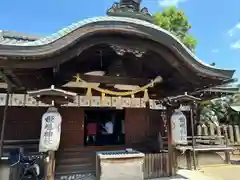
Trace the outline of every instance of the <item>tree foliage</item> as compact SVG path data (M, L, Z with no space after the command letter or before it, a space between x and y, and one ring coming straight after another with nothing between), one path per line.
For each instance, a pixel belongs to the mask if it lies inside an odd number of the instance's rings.
M189 24L188 19L185 15L183 11L179 10L176 7L172 6L174 7L170 7L164 8L162 12L159 12L153 15L155 23L155 24L172 33L176 36L193 52L194 52L197 44L197 40L189 33L189 31L191 28L191 24Z
M201 113L200 114L200 122L204 123L208 123L211 122L217 125L223 123L223 124L227 123L234 124L240 124L240 117L238 112L233 110L233 109L230 107L234 105L236 106L240 106L240 96L238 95L234 95L230 96L227 96L209 101L207 104L204 104L200 106Z

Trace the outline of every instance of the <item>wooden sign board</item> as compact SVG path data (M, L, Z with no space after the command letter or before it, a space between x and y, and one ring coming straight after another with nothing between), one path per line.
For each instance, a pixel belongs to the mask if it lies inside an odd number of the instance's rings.
M98 96L94 96L90 97L86 96L76 96L75 101L62 106L69 107L102 107L123 108L146 108L146 103L143 98L139 98L119 97L113 97L105 96L102 100L102 97ZM18 106L39 107L49 107L49 105L36 100L30 96L26 94L10 94L9 106ZM165 110L166 108L161 103L160 105L158 100L150 99L149 102L149 108L155 110ZM5 106L6 100L6 94L4 93L0 93L0 106ZM183 105L180 107L181 111L189 111L191 107L187 106L183 106Z

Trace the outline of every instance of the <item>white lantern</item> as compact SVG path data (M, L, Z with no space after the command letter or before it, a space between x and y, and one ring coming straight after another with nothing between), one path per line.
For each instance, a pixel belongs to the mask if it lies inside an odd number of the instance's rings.
M49 108L48 108L47 112L43 114L42 119L41 133L39 147L39 152L56 151L58 150L60 142L61 128L62 117L61 116L56 107L51 107Z
M185 115L179 110L175 110L171 117L172 133L172 143L175 145L180 145L178 144L186 145L187 143L187 119Z

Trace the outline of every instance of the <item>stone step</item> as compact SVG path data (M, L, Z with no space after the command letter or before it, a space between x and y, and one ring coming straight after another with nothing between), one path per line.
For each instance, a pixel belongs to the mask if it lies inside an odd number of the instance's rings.
M89 165L80 166L82 165L72 166L61 166L57 168L56 167L55 173L58 174L72 174L77 172L80 173L85 173L92 172L90 173L94 172L95 174L96 168L91 164L87 164Z
M96 155L96 153L94 152L60 152L62 153L57 153L56 158L61 158L59 159L64 158L68 158L83 157L95 157Z
M56 170L55 172L57 176L56 177L57 180L60 178L62 180L66 179L67 180L71 179L72 180L87 179L85 178L89 179L88 173L89 174L94 174L95 176L96 165L95 160L96 162L96 151L80 147L81 148L77 148L73 147L75 148L69 148L59 151L56 156ZM93 177L91 176L90 180Z
M89 171L89 170L91 171L95 169L95 164L89 163L85 163L87 164L71 164L71 165L69 164L56 166L56 172L65 172L80 171Z
M91 151L92 152L100 151L117 150L123 149L122 150L127 148L129 147L125 147L121 146L122 147L116 146L86 146L88 147L80 146L75 146L73 147L61 148L57 151L62 152L85 152L83 151L87 152Z
M93 153L77 154L78 155L74 154L68 153L70 154L61 154L57 156L56 161L56 166L63 165L67 165L82 164L95 163L96 159L96 157Z
M62 173L58 174L55 175L55 180L94 180L96 179L95 172L96 171L92 172L84 172L86 173L82 172L78 171L79 172L74 172L66 174Z
M81 172L83 173L91 171L95 171L95 165L96 167L95 159L95 155L91 152L86 153L82 154L70 153L68 151L67 155L66 153L59 155L56 161L56 173L72 174L74 172Z
M82 163L82 164L90 162L95 162L95 158L93 157L77 157L75 158L61 158L57 159L57 162L55 163L60 164L73 164Z

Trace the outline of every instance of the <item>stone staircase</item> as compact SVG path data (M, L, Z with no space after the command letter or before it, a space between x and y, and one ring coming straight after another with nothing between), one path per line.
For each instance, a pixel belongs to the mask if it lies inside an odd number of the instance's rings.
M95 155L95 151L87 149L81 148L69 148L58 152L56 156L56 171L55 169L56 180L90 180L95 179L96 163L95 164L96 159Z
M118 147L120 146L100 146L98 147L80 147L66 148L58 151L56 155L55 180L95 180L96 168L96 152L99 151L103 151L122 150L128 148L124 146Z

